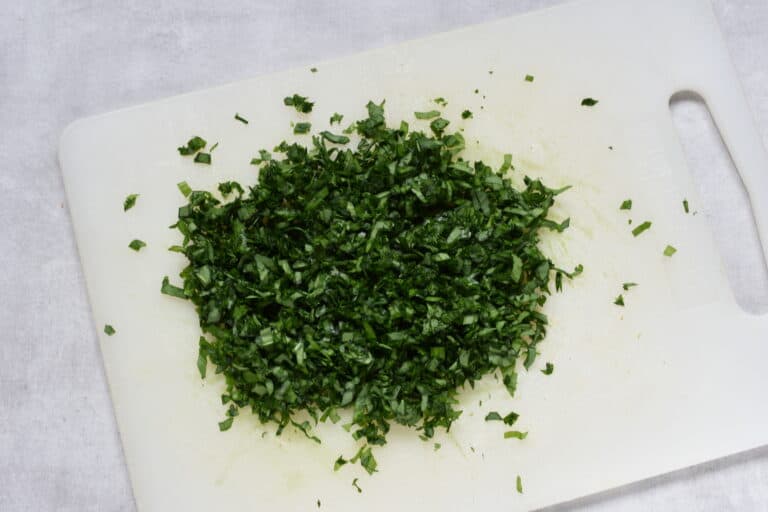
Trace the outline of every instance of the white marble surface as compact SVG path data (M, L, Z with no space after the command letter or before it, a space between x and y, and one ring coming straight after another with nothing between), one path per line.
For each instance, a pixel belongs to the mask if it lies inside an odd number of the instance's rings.
M555 4L559 0L372 0L365 2L350 0L205 2L197 0L154 2L109 2L93 0L29 1L0 0L0 310L0 511L132 511L134 506L110 403L56 159L57 140L64 126L74 119L268 72ZM768 511L768 452L766 448L559 507L553 510L626 511L671 510ZM765 0L714 0L715 8L763 139L768 143L768 4ZM727 188L707 177L708 156L700 155L695 164L704 168L702 187L713 203L706 209L724 246L750 238L749 215L735 180ZM745 308L768 311L768 286L764 267L757 256L747 257L732 248L724 256ZM697 133L705 128L682 106L686 126ZM127 148L124 157L141 159L141 148Z

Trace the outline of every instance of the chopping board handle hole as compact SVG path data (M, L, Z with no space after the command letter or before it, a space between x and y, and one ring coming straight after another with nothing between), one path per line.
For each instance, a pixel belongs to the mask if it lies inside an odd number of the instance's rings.
M681 91L671 96L669 105L673 121L693 179L698 189L698 200L688 196L690 213L718 220L712 224L714 237L722 258L727 276L736 301L743 310L752 314L768 314L768 272L749 196L720 131L705 100L698 93L691 91Z

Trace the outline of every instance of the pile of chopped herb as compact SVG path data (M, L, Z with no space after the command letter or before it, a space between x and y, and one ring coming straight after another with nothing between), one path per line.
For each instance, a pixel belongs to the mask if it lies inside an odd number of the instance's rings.
M185 254L190 263L181 273L183 288L163 280L162 292L194 303L205 336L200 339L198 367L204 378L208 361L227 378L223 400L230 407L220 429L227 430L240 409L249 407L263 423L275 422L278 433L291 424L311 438L309 421L297 422L297 413L305 411L316 421L338 421L340 408L352 410L349 432L363 444L355 458L371 473L377 468L370 446L384 444L392 422L416 428L425 439L433 436L437 428L448 429L460 415L457 398L460 388L498 370L510 394L516 390L518 358L529 369L546 334L547 318L541 311L553 284L559 291L565 273L538 249L542 229L564 231L569 222L556 223L547 216L559 192L529 177L519 189L503 174L512 166L508 158L498 171L480 161L472 163L460 158L465 142L460 133L447 132L448 121L436 115L415 114L429 121L431 133L410 130L404 121L397 129L386 126L383 104L367 103L368 117L353 125L360 140L354 150L342 136L313 136L311 147L283 141L275 150L283 156L275 159L262 149L258 185L245 189L233 181L218 185L224 201L205 191L184 192L190 202L179 209L176 227L183 235L183 244L171 249ZM285 103L297 107L312 104L294 97ZM503 436L523 439L527 433L510 431ZM337 468L347 462L340 456Z

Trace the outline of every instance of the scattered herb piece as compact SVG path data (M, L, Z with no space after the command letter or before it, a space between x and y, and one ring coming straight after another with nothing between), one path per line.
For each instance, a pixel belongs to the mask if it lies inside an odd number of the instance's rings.
M124 201L123 208L124 206L124 211L126 211L132 208L136 203L137 199L139 196L139 194L129 194Z
M631 199L626 199L628 200L625 200L621 203L620 210L631 210L633 204Z
M313 68L310 68L310 71L313 73L315 73L319 70L315 67L311 67Z
M586 98L581 101L581 105L591 107L597 104L598 102L599 101L592 98Z
M181 248L190 263L181 273L183 287L173 286L165 276L160 292L193 302L205 337L199 340L198 370L207 361L227 379L222 401L236 411L246 407L264 422L275 422L278 434L291 425L309 437L309 421L299 424L291 418L303 410L314 418L337 418L336 409L352 409L352 421L343 427L365 444L349 462L358 462L371 474L378 469L371 447L384 444L392 422L417 428L425 440L433 437L436 429L448 429L462 412L456 408L458 389L498 370L510 395L517 385L516 360L523 357L529 367L546 332L547 320L541 309L550 293L553 274L571 278L583 270L580 265L571 274L559 269L538 249L542 228L562 232L570 221L555 222L547 217L557 195L567 189L551 190L540 181L525 177L519 189L484 162L468 162L459 157L466 143L460 133L447 131L448 121L437 116L430 124L432 132L410 131L406 123L392 129L386 125L383 104L367 103L368 117L351 125L360 139L356 148L337 148L321 135L312 137L312 148L284 141L274 149L282 158L262 157L257 186L245 188L228 182L219 186L222 193L238 192L225 202L206 191L191 191L174 227L184 236ZM504 434L522 439L526 433ZM229 429L233 413L223 422Z
M676 253L677 249L671 245L667 245L663 252L664 256L670 257Z
M317 508L321 508L321 501L318 499L316 503L317 504Z
M200 152L195 155L194 162L199 163L210 165L211 163L211 157L210 153L209 153Z
M230 417L218 423L219 429L221 432L226 431L230 429L233 423L233 417Z
M433 100L433 101L440 106L444 107L447 106L447 101L442 97L438 97Z
M503 419L499 413L495 411L490 411L485 417L485 421L502 421Z
M184 181L177 183L177 187L184 197L188 197L191 194L192 190L190 186Z
M311 128L311 123L307 122L300 122L295 124L293 132L295 134L306 134L310 132Z
M623 295L619 295L614 301L614 304L618 306L625 306Z
M349 143L350 139L344 135L336 135L331 133L327 131L324 131L319 134L323 137L322 138L330 142L337 144L345 144Z
M441 443L434 443L434 451L436 451L440 449L441 447Z
M335 462L334 465L334 471L338 471L340 468L348 463L347 459L346 461L342 456L339 456Z
M105 324L104 329L104 333L110 336L114 335L116 332L116 330L111 325L107 324Z
M637 237L638 236L651 227L652 223L650 221L646 221L634 228L632 231L633 236Z
M688 214L689 212L689 204L687 199L684 199L683 202L682 202L685 213Z
M249 164L254 165L259 165L272 159L272 158L271 154L267 151L263 149L259 151L260 155L258 158L254 157Z
M351 485L357 489L358 493L362 493L362 489L359 486L357 482L358 482L358 478L354 478Z
M519 494L523 494L523 489L522 480L520 475L517 475L516 480L516 489Z
M238 114L240 113L236 113L234 117L234 119L241 122L246 125L249 124L248 120L243 117ZM212 148L211 151L213 150Z
M505 173L512 168L513 168L512 163L512 155L510 154L505 154L504 153L502 166L500 167L499 171L500 175Z
M528 434L528 432L513 431L508 431L504 433L504 439L514 438L517 439L522 440L526 438Z
M476 89L475 88L474 93L477 94L479 93L479 89Z
M533 75L527 74L525 77L525 81L528 82L533 82L535 78Z
M464 110L461 115L462 119L468 119L473 117L473 113L469 110Z
M211 153L219 146L219 142L215 142L211 147L209 151Z
M291 106L295 108L295 110L301 113L308 113L312 111L314 103L309 101L307 97L305 97L295 94L289 97L285 97L283 101L285 106Z
M503 423L509 426L513 425L518 419L520 415L514 412L509 412L503 419Z
M550 375L552 374L554 370L554 366L551 362L547 362L545 367L546 368L540 371L545 375Z
M414 112L414 116L418 119L422 120L426 120L436 118L440 116L440 112L435 110L431 110L433 111L421 112Z
M631 282L626 282L628 283L623 283L623 285L622 286L624 291L628 291L631 288L637 286L637 283Z
M133 239L129 244L129 248L133 249L133 250L138 252L140 249L146 246L146 243L141 240L137 239Z
M338 124L342 121L344 116L343 115L338 113L334 113L330 118L330 120L329 124Z
M206 146L207 142L199 136L194 136L187 142L186 146L182 146L177 148L179 153L184 156L191 155L202 149Z

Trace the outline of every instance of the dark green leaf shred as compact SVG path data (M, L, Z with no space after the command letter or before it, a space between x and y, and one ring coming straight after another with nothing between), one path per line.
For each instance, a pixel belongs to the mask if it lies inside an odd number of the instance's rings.
M110 336L114 335L116 332L116 330L111 325L107 324L105 324L104 329L104 333Z
M123 208L124 206L124 211L126 211L132 208L136 203L137 199L139 196L139 194L129 194L124 201Z
M677 251L677 249L671 245L667 245L664 250L663 253L665 256L670 257L674 255Z
M592 98L585 98L581 101L581 105L591 107L597 104L598 102L599 101Z
M619 295L614 301L614 304L618 306L625 306L623 295Z
M637 237L638 236L642 233L650 228L652 224L650 221L646 221L634 228L632 231L633 236Z
M240 113L236 113L234 117L234 119L243 123L244 124L249 124L249 121L243 117L238 114Z
M186 156L194 154L205 147L207 143L205 140L198 136L194 136L187 142L186 146L182 146L178 148L178 152L182 155Z
M307 122L299 122L294 125L293 133L296 134L306 134L310 132L311 128L311 123Z
M199 163L211 165L211 157L210 153L209 153L200 152L195 155L194 162Z
M525 81L528 82L533 82L534 80L534 76L529 74L525 76Z
M631 210L632 206L632 201L631 199L627 199L622 202L620 206L620 210Z
M141 240L137 239L133 239L129 244L129 248L133 250L138 252L141 249L146 246L146 243Z
M546 368L540 371L545 375L550 375L552 374L554 370L554 366L551 362L547 362L545 367Z
M461 115L462 119L468 119L473 117L473 113L469 110L464 110Z
M314 103L307 100L309 98L295 94L289 97L285 97L283 101L286 106L291 106L295 108L295 110L301 113L308 113L312 111Z

